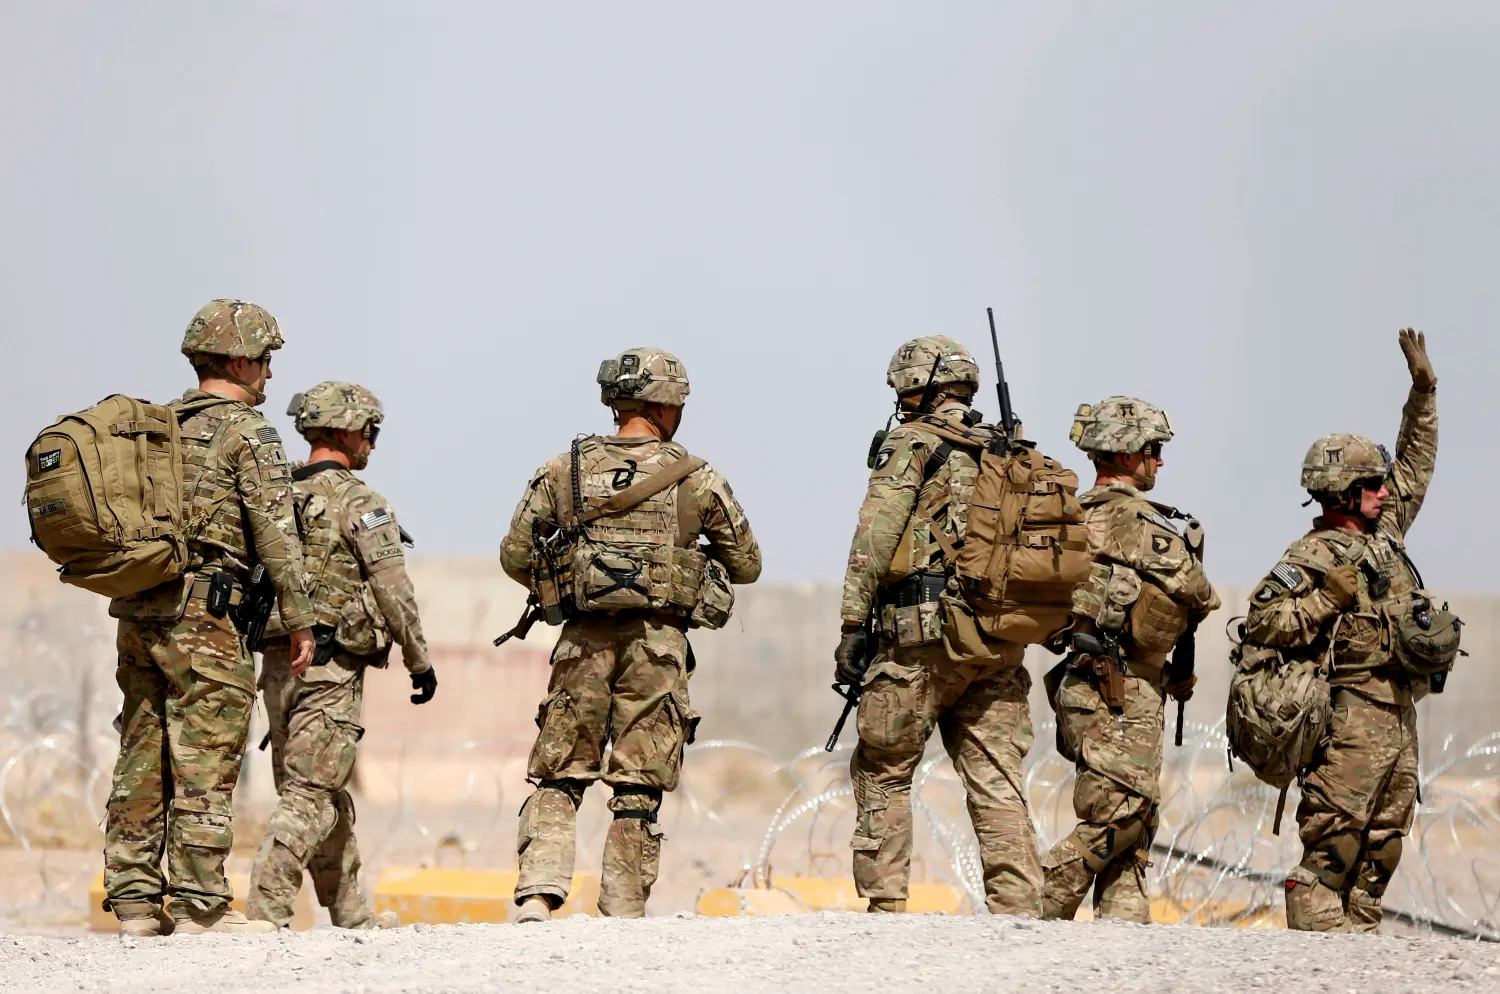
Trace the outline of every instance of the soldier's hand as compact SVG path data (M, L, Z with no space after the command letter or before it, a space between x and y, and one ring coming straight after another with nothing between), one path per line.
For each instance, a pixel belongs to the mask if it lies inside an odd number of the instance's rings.
M430 668L420 673L411 673L410 678L413 689L419 692L410 696L411 702L416 705L425 704L433 699L437 686L437 680L434 668Z
M1335 567L1325 574L1323 584L1324 591L1331 601L1342 610L1346 610L1355 603L1358 587L1358 574L1356 565L1351 563Z
M1409 329L1399 331L1399 339L1402 350L1406 359L1414 388L1420 392L1431 392L1436 387L1437 379L1426 350L1424 333Z
M862 681L867 660L868 634L862 626L851 629L847 627L843 630L839 644L834 654L835 662L835 679L837 683L858 686Z
M292 650L291 669L292 676L299 677L307 671L314 658L316 647L315 637L311 627L290 632L289 636Z
M1184 679L1168 679L1165 685L1165 690L1175 701L1186 702L1192 698L1194 688L1197 682L1196 675L1190 674Z

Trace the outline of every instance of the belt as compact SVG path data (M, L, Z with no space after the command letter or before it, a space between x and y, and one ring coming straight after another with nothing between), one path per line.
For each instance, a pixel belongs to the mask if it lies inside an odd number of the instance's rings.
M879 603L883 606L910 607L938 601L946 586L947 580L946 573L923 573L913 574L884 588L879 594Z
M190 599L207 599L212 581L212 575L196 577L191 584L189 592ZM243 595L243 589L239 581L235 581L229 601L230 606L236 606L241 602Z

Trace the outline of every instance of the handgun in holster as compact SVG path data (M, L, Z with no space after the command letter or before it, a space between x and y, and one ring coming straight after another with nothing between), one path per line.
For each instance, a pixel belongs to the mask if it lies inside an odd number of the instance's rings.
M311 666L327 665L338 651L338 645L334 638L336 629L331 626L320 626L313 626L315 648Z
M234 613L233 620L244 638L247 649L253 653L261 650L267 624L275 604L275 592L274 587L263 564L256 564L251 570L240 603Z
M1075 632L1072 637L1072 648L1087 660L1081 668L1091 675L1096 689L1108 709L1118 715L1123 713L1125 702L1125 683L1126 665L1123 652L1117 638L1105 633L1094 634L1083 632Z

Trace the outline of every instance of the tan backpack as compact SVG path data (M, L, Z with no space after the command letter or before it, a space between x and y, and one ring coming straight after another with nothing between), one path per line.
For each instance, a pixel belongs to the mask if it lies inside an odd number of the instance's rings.
M62 581L112 598L135 594L182 575L188 559L182 497L183 481L179 418L185 413L224 402L216 399L174 408L116 394L105 398L92 408L62 417L39 434L26 453L27 482L25 494L33 541L58 566Z
M1020 644L1039 644L1047 641L1070 624L1073 589L1088 577L1091 561L1076 474L1021 440L1006 446L998 435L959 428L938 417L923 417L917 422L926 430L977 455L979 473L969 499L966 536L961 544L953 547L937 528L933 530L985 635Z

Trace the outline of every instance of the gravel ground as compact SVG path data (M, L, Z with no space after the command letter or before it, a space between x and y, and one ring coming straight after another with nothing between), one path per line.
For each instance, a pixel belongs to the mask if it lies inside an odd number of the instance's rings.
M1500 946L1450 940L1082 923L1043 923L1003 917L881 916L827 913L792 917L744 919L666 918L624 921L578 917L545 925L416 926L377 934L326 929L269 936L183 936L151 940L0 935L0 991L208 992L296 991L300 994L505 991L652 992L815 990L821 993L891 990L1129 992L1299 990L1341 993L1487 991L1500 990Z

